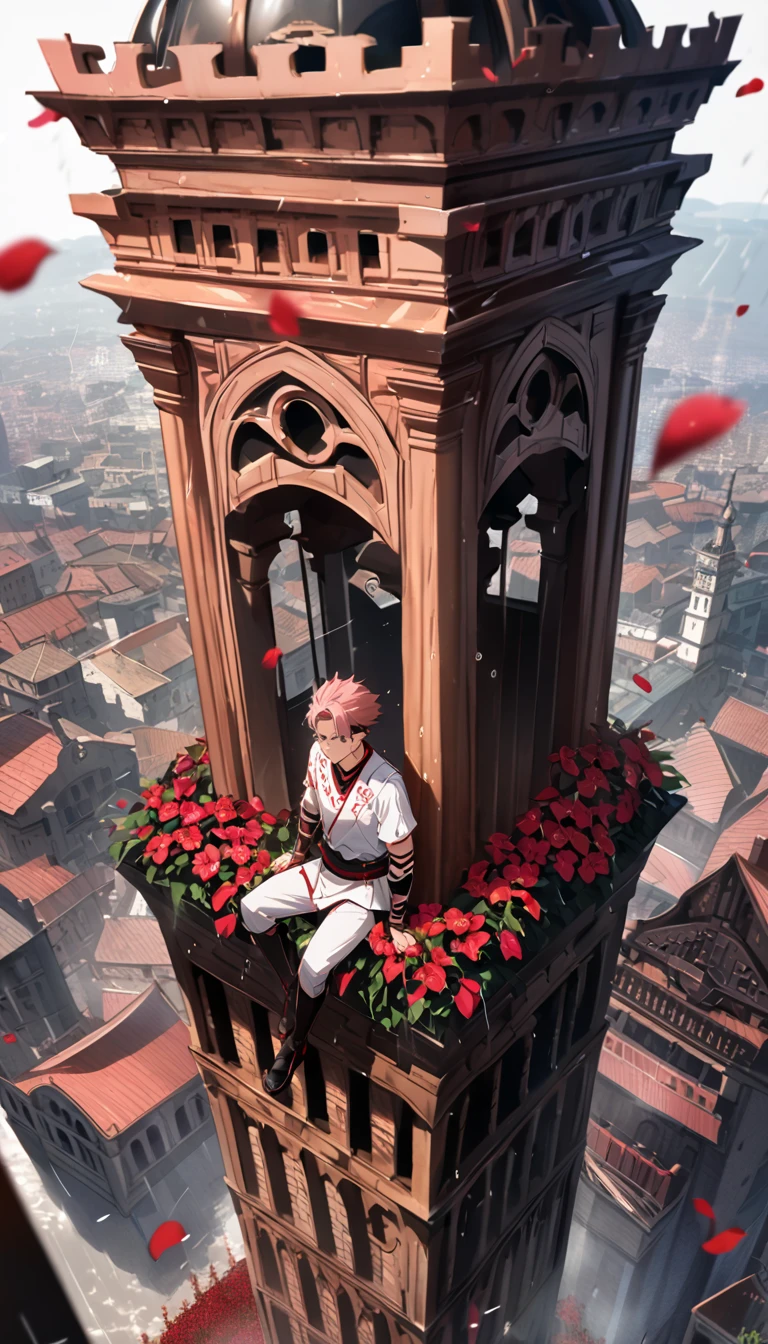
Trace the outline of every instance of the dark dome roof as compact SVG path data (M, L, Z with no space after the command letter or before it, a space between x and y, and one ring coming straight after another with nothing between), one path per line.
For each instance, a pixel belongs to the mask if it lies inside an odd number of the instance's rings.
M251 67L247 52L291 23L305 22L339 35L368 34L376 39L377 46L366 50L366 66L371 69L400 64L402 46L421 45L421 12L471 18L470 40L492 46L497 70L508 58L498 4L508 8L517 47L523 44L525 27L541 23L571 23L577 40L588 41L592 27L621 25L625 44L635 45L645 28L632 0L436 0L334 0L147 0L133 34L133 40L154 46L157 66L164 65L168 46L201 43L223 43L224 49L223 67L227 73L238 74Z

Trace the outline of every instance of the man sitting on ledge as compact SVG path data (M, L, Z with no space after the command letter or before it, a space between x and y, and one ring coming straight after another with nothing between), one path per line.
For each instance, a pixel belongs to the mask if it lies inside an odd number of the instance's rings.
M270 935L259 943L281 979L287 994L284 1041L271 1069L263 1075L263 1088L273 1096L286 1089L305 1055L309 1030L324 1000L329 973L367 936L376 922L376 912L388 913L389 936L399 953L412 942L403 925L412 881L414 857L412 835L415 824L402 775L370 747L365 738L381 713L377 696L352 678L341 680L337 673L314 693L306 718L314 735L300 808L298 836L293 853L281 856L273 865L274 876L241 900L242 920L251 934ZM308 943L294 978L275 920L318 911L324 918ZM322 857L308 860L310 846L316 838Z

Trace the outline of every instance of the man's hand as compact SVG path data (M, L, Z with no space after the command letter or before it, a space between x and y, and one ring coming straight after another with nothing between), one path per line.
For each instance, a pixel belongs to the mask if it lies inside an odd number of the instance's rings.
M296 857L293 852L286 852L277 857L272 864L272 873L280 872L286 869L295 863L299 861Z
M410 933L406 930L390 926L390 939L394 945L395 949L398 954L402 954L406 948L412 945L414 940Z

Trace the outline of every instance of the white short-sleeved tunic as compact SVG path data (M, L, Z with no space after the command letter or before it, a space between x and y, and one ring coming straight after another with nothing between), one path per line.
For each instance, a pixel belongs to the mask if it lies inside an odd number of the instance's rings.
M416 824L402 776L390 763L373 751L347 794L340 793L331 764L316 742L311 749L303 799L311 810L320 813L324 841L348 861L369 862L386 856L388 845L404 839L412 833ZM368 909L385 910L390 908L390 890L386 877L352 878L337 876L321 863L313 897L315 905L320 909L343 898Z

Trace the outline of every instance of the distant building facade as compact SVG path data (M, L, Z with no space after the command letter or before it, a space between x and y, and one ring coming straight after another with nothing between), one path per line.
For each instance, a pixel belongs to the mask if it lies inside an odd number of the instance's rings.
M155 986L149 988L103 1025L76 1044L12 1080L0 1080L0 1099L12 1126L26 1145L38 1144L62 1172L70 1171L125 1215L146 1196L146 1180L159 1181L204 1139L213 1136L213 1124L202 1084L189 1048L189 1030Z
M40 925L32 911L21 907L13 894L0 886L0 1076L12 1079L86 1032L86 1025L73 998L47 933Z

